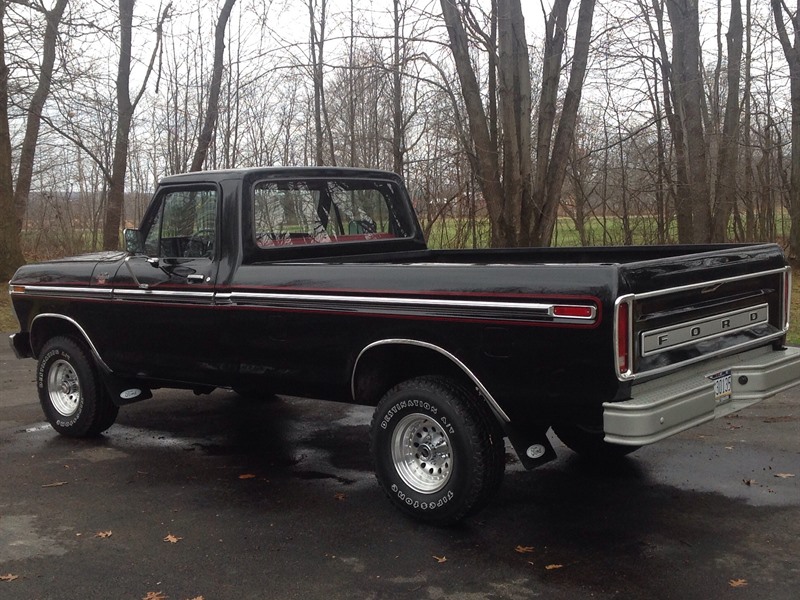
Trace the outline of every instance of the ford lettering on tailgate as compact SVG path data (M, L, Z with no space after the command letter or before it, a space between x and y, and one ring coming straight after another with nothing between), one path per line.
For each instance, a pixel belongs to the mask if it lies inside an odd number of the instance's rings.
M648 356L711 338L731 333L749 328L769 321L769 311L767 303L760 305L709 317L673 326L642 333L642 356Z

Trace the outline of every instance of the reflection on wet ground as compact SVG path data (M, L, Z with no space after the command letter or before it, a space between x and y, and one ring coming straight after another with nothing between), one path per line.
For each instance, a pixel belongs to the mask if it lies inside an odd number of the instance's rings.
M716 598L739 592L742 597L794 598L800 582L800 436L797 400L779 400L644 449L616 465L598 465L582 460L558 444L559 459L533 472L526 472L510 454L503 487L484 511L454 529L429 528L404 518L389 505L375 483L368 448L369 408L290 398L254 402L221 390L206 398L178 392L160 392L155 399L123 409L116 425L97 440L72 440L57 436L45 425L34 422L0 430L0 479L14 484L0 486L0 572L22 572L24 580L14 582L14 598L141 598L158 588L172 598L526 598ZM183 538L173 549L161 540L170 532ZM53 593L64 579L70 581L67 596ZM93 537L100 530L114 531L107 541ZM732 589L731 581L745 580L747 589Z

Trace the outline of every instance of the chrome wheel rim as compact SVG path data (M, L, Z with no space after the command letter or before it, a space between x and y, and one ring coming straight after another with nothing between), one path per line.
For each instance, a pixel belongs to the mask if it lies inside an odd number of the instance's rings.
M453 460L451 444L448 436L441 426L424 414L416 413L403 417L392 433L392 458L396 471L405 484L415 491L424 494L433 494L443 489L451 476L453 467Z
M80 382L77 373L69 362L59 359L51 367L48 374L47 387L50 400L53 407L61 416L68 417L74 415L78 408L81 398Z

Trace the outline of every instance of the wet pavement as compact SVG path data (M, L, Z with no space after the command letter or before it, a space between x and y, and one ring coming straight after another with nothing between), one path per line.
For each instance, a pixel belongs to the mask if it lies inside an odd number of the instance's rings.
M43 420L35 394L34 361L15 361L5 343L0 343L0 599L205 599L430 599L737 598L796 599L800 588L800 391L783 394L742 412L643 449L612 468L588 464L558 444L559 460L528 473L510 455L503 485L486 509L457 527L439 528L418 524L394 510L375 483L368 451L369 408L300 399L244 400L226 390L199 397L189 392L155 391L156 398L121 409L117 423L97 440L62 439Z

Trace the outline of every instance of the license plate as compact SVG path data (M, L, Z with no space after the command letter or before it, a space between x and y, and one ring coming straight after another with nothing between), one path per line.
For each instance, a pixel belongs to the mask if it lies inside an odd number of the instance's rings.
M731 371L727 370L728 371L723 371L710 376L713 382L714 386L715 400L723 402L728 400L730 398L732 391L731 384L732 380Z

